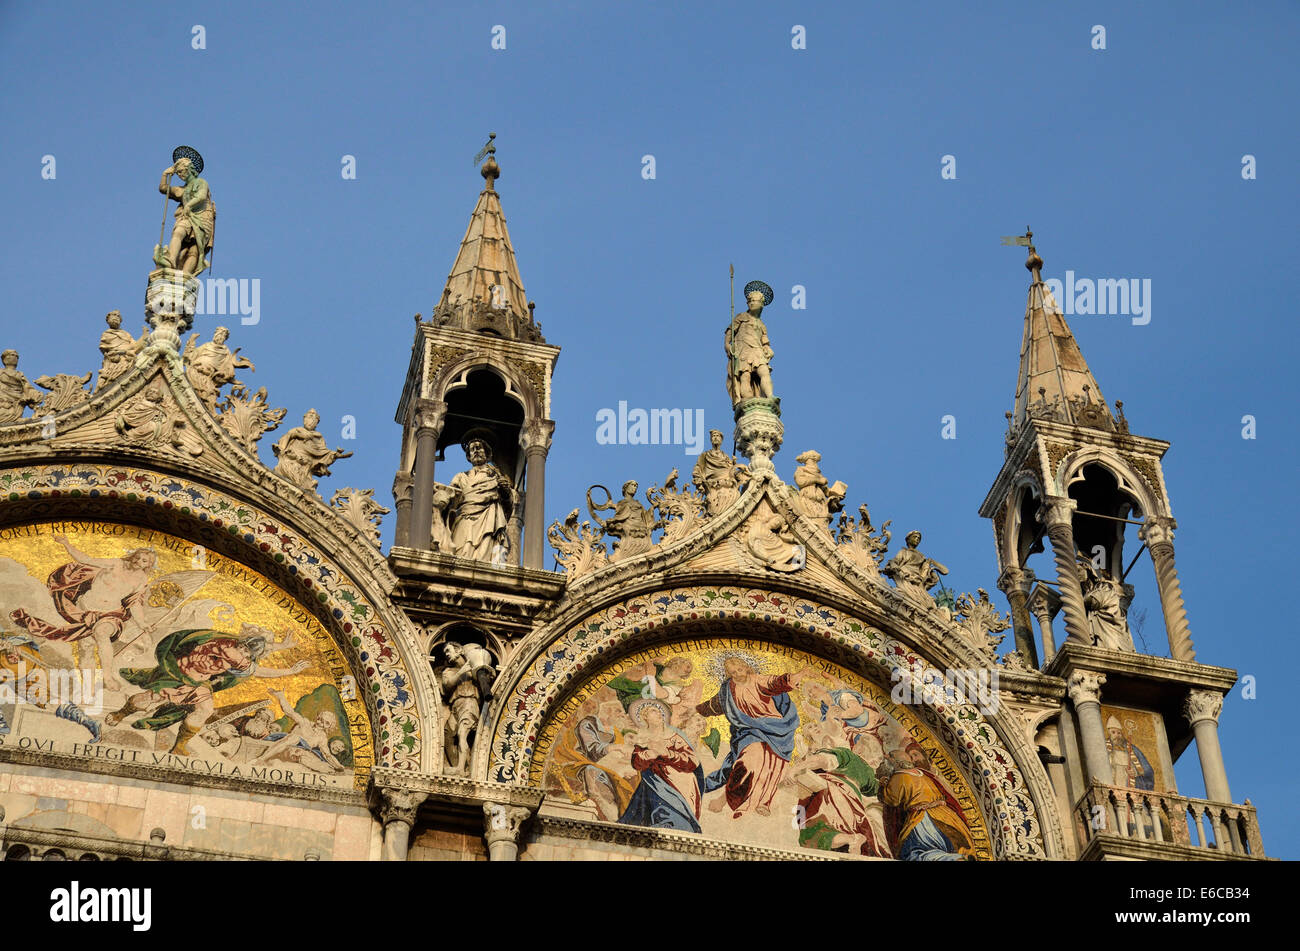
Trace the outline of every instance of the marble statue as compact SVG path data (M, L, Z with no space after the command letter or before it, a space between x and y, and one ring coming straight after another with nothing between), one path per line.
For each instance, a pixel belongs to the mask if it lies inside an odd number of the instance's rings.
M509 553L508 521L516 501L514 488L511 482L492 462L492 448L482 437L465 440L463 447L471 468L454 476L449 486L452 495L447 507L451 549L456 556L478 560L502 562Z
M740 485L748 479L749 471L747 466L737 464L734 457L721 449L724 436L720 430L710 430L711 448L700 454L693 470L692 481L705 499L707 515L715 516L735 502L740 497Z
M765 290L754 287L760 282L752 282L746 288L747 310L737 314L726 331L725 348L728 359L728 389L733 405L752 398L774 398L770 369L770 361L773 355L765 325L760 318L765 305L771 301L770 289Z
M24 374L18 370L19 355L17 351L10 349L3 352L0 357L0 423L12 422L21 418L25 409L35 406L44 396L30 384Z
M799 491L797 498L798 506L802 513L822 525L827 525L832 514L840 511L848 487L840 480L831 486L819 468L820 452L809 450L797 455L796 460L800 464L794 474L795 484Z
M1085 613L1093 645L1107 649L1125 651L1135 650L1122 606L1119 585L1095 570L1089 562L1082 562L1079 568L1080 581L1083 592Z
M482 716L483 708L492 698L491 688L498 672L491 653L478 644L449 641L442 645L447 664L436 672L445 703L444 721L446 740L444 747L449 765L455 773L466 775L469 771L472 749L470 738L476 730Z
M108 328L100 337L99 347L103 360L96 384L96 391L124 374L133 366L136 356L144 346L148 335L147 327L139 340L133 337L130 333L121 329L121 315L119 310L112 310L105 317Z
M177 202L172 235L168 246L156 245L153 260L158 267L183 271L186 277L194 277L210 265L208 254L212 248L215 219L215 209L207 182L199 176L203 169L203 158L192 149L182 146L173 152L174 164L163 171L158 190ZM183 187L170 185L171 174L179 176L184 183Z
M232 352L226 345L230 331L225 327L217 327L212 340L201 345L195 345L198 334L193 334L187 342L183 354L183 359L187 369L187 378L210 413L215 413L220 388L227 384L242 385L234 376L236 369L256 369L247 358L239 356L238 348Z
M615 504L611 498L604 503L593 503L590 488L587 494L589 511L594 521L601 526L605 534L615 539L614 549L610 556L611 563L645 553L653 546L652 533L657 525L652 511L641 504L635 497L638 486L637 481L629 480L622 486L622 498ZM603 520L596 512L613 509L613 515Z
M756 519L749 529L745 542L746 551L766 568L781 572L794 572L803 568L806 563L806 550L797 540L783 516L773 515Z
M492 463L492 448L483 437L470 437L462 444L471 468L454 476L449 485L452 494L436 493L439 499L447 499L446 508L451 553L463 558L506 564L511 547L508 532L508 521L516 503L516 492L509 478Z
M349 457L353 454L340 449L330 450L323 436L316 430L321 418L313 408L304 415L302 426L288 430L273 446L273 451L278 459L275 471L284 478L303 489L315 491L317 483L315 478L329 475L331 465L338 460Z
M946 566L922 554L917 548L922 537L920 531L911 531L906 536L906 547L897 552L891 560L881 569L881 573L892 579L897 589L912 600L924 605L934 604L928 590L939 582L938 575L949 574Z

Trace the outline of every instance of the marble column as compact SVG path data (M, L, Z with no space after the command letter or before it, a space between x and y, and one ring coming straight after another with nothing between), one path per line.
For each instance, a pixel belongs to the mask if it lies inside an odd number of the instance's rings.
M420 807L427 797L427 793L392 787L380 787L378 791L380 819L383 827L383 840L382 859L386 861L406 861L409 848L410 834Z
M1175 566L1173 541L1176 522L1170 517L1150 516L1139 530L1139 536L1146 544L1151 553L1172 659L1195 663L1195 654L1185 610L1180 584Z
M1061 608L1061 601L1058 595L1048 587L1039 583L1029 597L1028 607L1037 619L1043 644L1044 665L1050 664L1056 653L1055 636L1052 626L1052 621Z
M524 822L533 814L530 809L520 806L512 806L486 801L483 805L485 836L488 845L490 861L517 861L520 836Z
M1035 580L1034 572L1014 567L1008 567L1002 573L997 582L999 588L1006 596L1011 606L1011 619L1016 648L1028 664L1036 670L1039 666L1039 661L1028 604L1028 597Z
M1045 527L1052 545L1055 566L1057 570L1058 594L1062 603L1067 642L1088 645L1092 644L1087 619L1077 560L1077 553L1072 528L1072 519L1076 504L1074 500L1058 497L1046 497L1041 504L1038 517Z
M412 424L415 430L416 442L410 518L409 543L411 547L427 551L431 546L434 469L438 438L442 430L447 407L444 401L420 400L417 404Z
M1218 720L1222 707L1223 695L1212 690L1192 689L1184 702L1183 711L1193 729L1204 779L1207 800L1223 803L1232 803L1218 735Z
M1100 689L1106 680L1105 674L1091 671L1075 671L1070 676L1067 687L1068 694L1075 708L1083 746L1085 780L1089 784L1094 781L1113 786L1114 780L1100 707Z
M392 490L395 503L396 515L394 545L398 547L407 547L410 543L410 518L411 514L413 478L409 473L398 472L395 477Z
M554 422L549 420L530 420L521 428L520 443L523 450L526 468L523 566L532 569L544 569L546 532L544 523L545 479L545 467L554 429Z

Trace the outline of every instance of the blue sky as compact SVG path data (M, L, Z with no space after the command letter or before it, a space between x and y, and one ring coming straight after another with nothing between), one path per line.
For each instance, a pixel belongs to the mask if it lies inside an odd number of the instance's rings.
M552 407L557 426L548 469L548 518L563 517L591 484L638 478L644 487L692 461L676 446L597 446L596 412L614 406L704 408L707 426L731 430L720 343L727 307L727 264L777 289L768 319L787 436L776 467L788 479L798 451L820 449L824 471L901 534L917 527L958 590L994 589L992 529L976 512L1002 461L1003 412L1011 407L1027 285L1023 251L998 244L1032 224L1047 276L1151 279L1151 323L1083 315L1070 322L1107 398L1124 400L1133 432L1171 441L1164 468L1178 525L1177 558L1198 658L1255 677L1256 700L1231 693L1220 726L1234 799L1252 798L1271 855L1300 856L1288 670L1300 665L1292 616L1296 462L1293 301L1285 297L1297 254L1296 6L1262 2L1243 7L1224 3L890 4L483 4L459 10L377 4L85 4L0 6L0 279L6 292L1 345L19 349L27 376L96 369L103 313L117 307L136 331L163 203L155 186L177 143L199 148L219 210L214 275L261 280L261 322L232 332L291 425L314 405L330 440L355 451L321 487L372 486L388 502L401 432L393 421L418 311L427 315L439 295L482 182L470 158L497 131L501 194L525 285L549 341L562 346ZM1166 647L1148 565L1134 570L1149 645ZM1190 749L1176 771L1184 795L1204 789ZM342 416L357 418L356 440L339 440ZM793 285L806 287L807 309L790 309ZM941 439L942 416L956 416L957 439ZM1257 417L1257 439L1240 438L1245 414ZM955 156L957 178L941 179L941 156ZM1255 155L1258 178L1242 179L1242 156ZM341 178L343 155L356 156L357 179ZM191 49L193 25L206 28L206 50ZM806 27L807 49L791 49L794 25ZM57 178L41 178L42 156L55 156ZM1106 27L1106 50L1092 49L1093 26ZM491 49L493 26L505 26L506 49ZM641 178L645 154L655 156L656 179Z

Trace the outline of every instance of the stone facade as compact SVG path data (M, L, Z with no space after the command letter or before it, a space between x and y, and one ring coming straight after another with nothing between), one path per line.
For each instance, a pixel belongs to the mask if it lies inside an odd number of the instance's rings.
M1265 857L1253 806L1233 803L1218 743L1218 715L1236 672L1197 661L1174 565L1173 519L1160 462L1168 443L1131 434L1121 410L1106 403L1041 277L1033 246L1025 344L1003 467L981 511L995 526L997 583L1011 610L1002 614L983 589L950 593L917 530L894 542L889 523L842 513L849 487L822 474L815 449L782 463L780 403L768 366L781 342L758 320L771 288L751 281L725 350L741 461L721 451L721 433L681 486L677 470L644 492L630 479L621 496L544 525L545 467L553 432L551 390L560 348L546 342L524 289L495 185L502 171L491 153L470 225L433 316L416 320L412 357L395 419L402 429L394 482L395 544L383 553L379 528L388 511L367 487L338 489L327 504L315 481L347 458L316 433L314 410L276 440L273 469L257 458L258 441L289 415L233 376L253 365L220 339L181 348L193 275L159 266L146 294L150 333L137 341L110 319L100 380L74 376L44 401L7 359L9 410L0 433L0 777L0 852L7 858L382 860L1031 860ZM1131 590L1113 570L1133 522L1153 560L1171 656L1138 653L1126 625ZM1195 741L1210 799L1179 796L1172 764ZM1027 557L1050 546L1055 578L1035 577ZM459 444L467 460L435 474L435 458Z

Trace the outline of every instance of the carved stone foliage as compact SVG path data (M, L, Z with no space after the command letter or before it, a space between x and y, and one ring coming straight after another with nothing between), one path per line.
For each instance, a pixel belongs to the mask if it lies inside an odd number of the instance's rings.
M888 549L892 537L889 526L893 520L886 520L878 531L873 527L867 505L862 503L858 508L860 519L855 519L845 513L840 512L836 535L839 552L860 568L872 575L878 575L880 566Z
M590 521L579 522L580 510L576 508L569 513L562 526L557 520L548 528L548 538L556 553L556 559L569 577L576 578L591 572L608 563L607 553L603 541L603 532L598 528L593 529Z
M672 544L694 533L707 519L704 500L688 487L678 490L676 484L678 470L674 469L662 488L652 487L647 493L647 498L658 513L658 521L664 529L659 544L664 545Z
M265 387L259 388L250 398L246 387L241 385L234 388L218 407L217 421L230 436L240 443L252 454L256 455L257 443L264 434L277 428L286 416L287 408L271 409L266 400L267 392Z
M330 502L332 508L337 512L365 538L378 549L380 541L379 527L384 515L391 511L373 500L373 489L358 490L350 487L336 490Z
M1221 712L1224 698L1222 694L1214 691L1202 689L1194 689L1189 692L1183 706L1183 712L1189 722L1194 725L1199 721L1208 719L1217 723Z
M971 645L991 661L995 660L998 647L1005 638L1003 632L1011 628L1009 615L1003 615L991 604L987 591L982 588L977 588L978 598L963 592L955 601L956 610L954 620L963 631Z
M34 416L42 416L56 414L86 401L90 395L86 387L93 374L89 372L80 376L63 373L38 377L34 382L37 386L49 391L34 408Z

